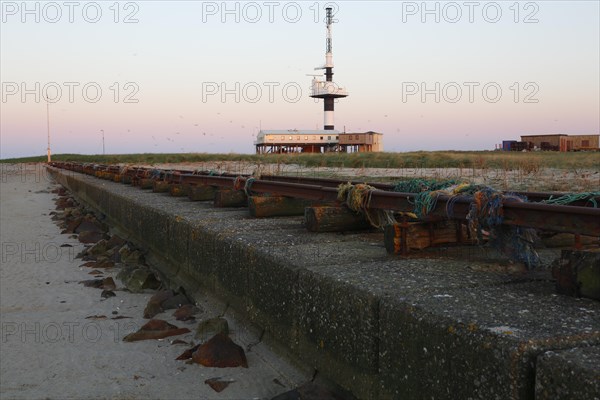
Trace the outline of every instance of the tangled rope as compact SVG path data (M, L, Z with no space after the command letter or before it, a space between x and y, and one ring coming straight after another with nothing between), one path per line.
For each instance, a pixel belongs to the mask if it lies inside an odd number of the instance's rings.
M246 196L250 197L252 195L251 188L252 185L256 179L257 178L252 177L248 177L250 178L247 178L243 189L246 195Z
M170 170L166 171L164 171L163 176L163 181L166 181L171 179L174 175L174 171Z
M580 200L586 200L593 205L594 208L599 208L595 197L600 197L600 192L588 192L584 193L570 193L554 198L552 196L548 199L541 202L545 204L562 205L567 205Z
M234 181L233 188L233 190L243 190L245 186L244 182L243 184L243 179L245 179L241 176L237 176Z
M373 191L378 190L375 188L367 184L358 184L354 185L349 182L338 185L338 200L345 203L349 209L359 214L363 214L366 218L370 225L378 229L383 229L384 226L391 224L396 223L393 212L389 210L374 210L370 208L370 204Z
M470 203L468 213L466 217L470 231L480 244L487 238L491 246L504 253L512 259L522 262L529 268L534 268L540 264L540 259L534 248L536 234L534 229L503 225L504 219L504 201L526 202L527 198L523 196L498 191L490 187L451 180L439 182L434 180L414 179L396 184L393 191L416 193L413 200L415 217L422 219L428 215L436 208L439 196L444 195L449 197L446 206L446 214L449 219L454 219L454 205L460 200L468 199ZM563 196L556 199L549 199L547 203L558 204L565 204L590 197L599 193ZM359 200L353 200L352 196L354 188L346 184L338 194L347 193L348 199L347 203L350 208L359 204Z
M419 178L403 181L397 182L392 191L399 192L414 193L418 193L426 191L433 191L438 190L452 186L458 184L458 181L454 180L438 181Z
M504 220L504 210L503 206L505 201L524 202L528 201L525 197L514 194L501 192L489 187L481 187L472 194L472 199L466 219L469 223L469 228L476 236L479 243L483 243L484 231L488 232L490 245L506 254L512 259L522 262L529 268L534 268L540 265L540 259L533 245L537 237L534 229L515 226L502 225Z

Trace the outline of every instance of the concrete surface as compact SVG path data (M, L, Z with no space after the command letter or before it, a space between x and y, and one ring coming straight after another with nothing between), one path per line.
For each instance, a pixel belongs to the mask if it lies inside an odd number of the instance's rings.
M313 234L306 231L299 217L251 219L246 209L215 209L210 202L194 202L65 171L56 178L90 205L106 214L109 221L125 231L164 265L163 274L176 286L183 286L187 293L209 289L265 331L265 338L281 345L297 357L361 399L535 399L536 362L545 352L600 344L600 302L556 295L551 281L536 275L523 275L497 256L484 258L490 250L469 247L459 258L456 250L430 252L424 257L413 256L406 258L387 256L380 233L343 234L329 233ZM586 366L595 374L599 366Z

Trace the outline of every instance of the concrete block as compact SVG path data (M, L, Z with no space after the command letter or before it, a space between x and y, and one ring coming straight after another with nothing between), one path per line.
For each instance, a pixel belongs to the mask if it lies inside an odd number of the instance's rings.
M562 400L579 399L600 400L600 346L592 346L571 349L562 351L549 351L539 356L537 361L536 368L535 400Z

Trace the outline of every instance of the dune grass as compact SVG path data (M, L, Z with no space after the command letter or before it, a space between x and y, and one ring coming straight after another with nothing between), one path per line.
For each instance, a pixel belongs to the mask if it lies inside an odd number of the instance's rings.
M120 163L149 164L220 161L243 161L255 163L296 164L306 167L392 168L473 168L484 169L489 168L507 170L520 170L534 172L542 168L552 168L572 170L587 169L600 170L600 153L592 152L572 152L568 153L552 152L533 152L469 151L440 151L432 152L420 151L418 152L394 153L387 152L370 153L286 154L261 155L247 154L180 153L176 154L158 153L105 155L53 154L52 161L68 161L102 163ZM1 163L46 162L46 156L30 157L6 159L0 160Z

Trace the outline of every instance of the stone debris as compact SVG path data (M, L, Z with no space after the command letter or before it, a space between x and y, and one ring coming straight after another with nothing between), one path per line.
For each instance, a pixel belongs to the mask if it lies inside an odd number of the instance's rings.
M228 321L221 317L217 317L206 320L200 322L197 327L195 337L201 340L205 340L216 335L220 333L227 335L229 334L229 328Z
M174 292L171 290L159 290L151 297L145 309L143 314L144 318L148 319L152 318L156 315L164 311L162 304L164 302L170 298L174 297Z
M166 310L169 309L177 309L182 306L185 305L189 305L191 304L188 298L182 293L179 293L174 296L165 300L162 304L162 308Z
M152 319L144 325L136 332L126 335L123 340L127 342L139 341L142 340L159 339L191 332L186 328L180 328L165 321L164 320Z
M154 273L148 268L143 266L139 266L141 267L133 269L131 273L128 277L126 276L122 280L125 285L129 291L133 293L137 293L141 292L145 289L157 289L160 285L160 281L156 277Z
M176 360L191 360L192 358L193 353L199 348L201 344L200 344L192 346L190 349L185 350L181 355L176 358Z
M101 298L105 299L107 298L114 297L117 295L111 290L103 290L103 292L101 294Z
M80 281L79 283L83 284L86 287L91 287L100 289L113 290L117 287L112 277L106 277L108 278L100 279L96 279Z
M232 367L241 367L248 368L247 360L243 348L232 341L226 334L219 333L205 343L199 346L195 352L193 352L192 357L193 362L200 364L207 367L225 368Z
M181 306L173 313L173 316L177 319L175 320L186 321L195 320L195 319L194 315L198 313L200 310L199 308L191 304L185 304Z
M91 316L85 317L85 319L98 320L104 320L108 318L104 315L93 315Z
M225 380L219 377L215 377L217 378L211 378L204 381L204 383L210 386L213 390L217 392L221 392L226 388L232 383L236 381L232 380Z

